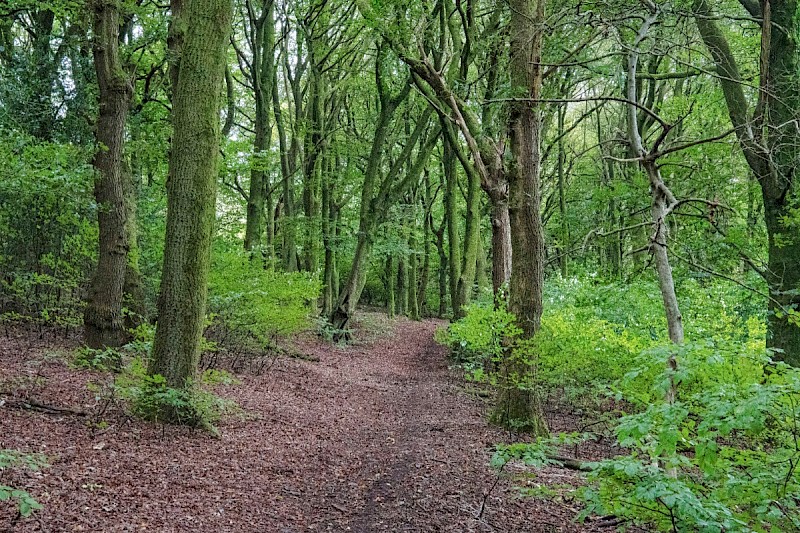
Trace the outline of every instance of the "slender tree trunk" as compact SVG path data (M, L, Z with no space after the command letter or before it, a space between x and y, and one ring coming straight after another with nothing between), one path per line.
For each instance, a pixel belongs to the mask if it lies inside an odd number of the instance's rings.
M334 159L330 156L325 158L325 171L322 177L322 211L321 218L322 240L324 251L323 286L323 295L322 316L329 316L333 309L334 299L333 291L334 261L334 249L336 207L333 197L333 167Z
M289 272L297 271L296 250L296 231L294 217L294 188L292 180L293 171L290 164L290 150L287 143L286 131L283 120L283 115L278 92L277 73L273 77L272 99L274 119L277 126L280 151L280 163L282 182L283 210L280 222L281 235L283 240L281 251L281 256L284 269Z
M388 318L394 318L396 313L396 300L395 295L396 279L395 258L390 254L386 259L385 267L386 289L386 305Z
M439 258L438 279L438 283L439 303L437 315L440 318L444 318L447 313L448 279L449 263L448 256L445 244L446 216L442 220L439 230L433 230L436 237L435 242Z
M507 287L511 277L512 263L511 228L510 223L507 189L504 179L500 182L503 186L499 189L490 190L492 238L492 280L493 292L497 298L505 299L501 293L504 286Z
M273 15L273 4L271 0L264 8L265 12L259 17L251 16L250 25L254 32L252 64L253 95L255 102L253 157L248 198L244 245L245 250L251 251L262 246L265 233L265 209L269 185L263 159L269 148L272 129L269 124L269 110L272 97L274 70L274 57L273 53L275 38Z
M413 320L420 320L420 313L419 302L417 297L418 281L418 261L416 249L416 227L412 227L409 239L409 248L411 251L408 260L408 269L407 294L406 298L407 304L407 316Z
M568 263L569 227L567 218L566 201L565 166L565 162L566 154L564 146L564 116L566 113L566 105L561 105L557 111L558 115L558 183L559 205L560 224L559 249L558 248L560 269L562 278L568 278Z
M433 236L432 219L432 212L433 194L431 188L430 176L427 167L424 172L424 198L422 199L423 209L423 230L422 234L423 244L423 261L419 284L416 295L418 312L423 316L428 316L427 292L429 281L431 265L431 237Z
M459 228L459 217L457 211L458 176L453 148L449 145L449 141L444 141L442 161L445 182L444 199L444 205L447 222L449 281L449 285L452 315L455 319L463 316L460 309L461 304L458 295L458 281L461 276L461 242Z
M476 275L477 259L480 235L480 177L475 170L467 173L466 224L464 238L464 248L461 267L457 285L457 304L454 308L455 316L463 316L462 308L469 303Z
M219 154L220 109L227 43L232 17L232 0L173 0L169 40L171 54L172 104L173 135L169 160L169 173L167 185L167 216L164 259L158 309L158 322L149 369L151 375L163 375L169 387L182 388L190 387L196 375L200 354L200 346L206 309L207 282L215 213L216 184ZM174 419L174 413L164 413Z
M89 347L96 348L121 345L126 341L125 323L122 311L129 251L131 246L131 216L133 212L132 184L123 162L124 132L133 90L128 78L121 65L118 46L120 19L117 3L110 0L94 0L94 32L93 52L99 92L99 111L96 130L98 148L93 161L99 175L95 183L95 196L98 207L99 239L99 255L97 268L92 279L84 315L84 340Z

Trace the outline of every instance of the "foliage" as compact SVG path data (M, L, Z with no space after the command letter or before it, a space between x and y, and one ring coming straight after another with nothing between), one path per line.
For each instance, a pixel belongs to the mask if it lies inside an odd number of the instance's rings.
M3 321L21 320L41 324L75 327L82 322L82 288L94 263L97 235L95 208L92 196L93 174L88 162L88 152L75 146L38 141L23 135L13 133L0 138L0 158L4 163L0 168L0 247L0 313Z
M33 471L37 471L47 464L47 458L40 454L26 454L15 450L5 449L0 449L0 472L15 467L23 467ZM16 502L18 511L22 517L27 517L37 510L42 509L42 507L27 491L0 484L0 501L6 501L11 500Z
M313 276L305 273L285 273L265 268L257 256L251 256L242 251L225 248L221 245L214 250L209 287L209 311L213 319L213 325L222 329L226 339L242 344L252 345L255 349L262 350L274 344L277 338L302 331L313 326L310 315L314 312L321 285Z
M192 427L201 427L215 432L214 426L222 417L235 411L236 403L226 400L189 382L184 388L174 388L167 386L164 376L156 374L142 376L139 386L125 391L132 402L133 412L142 418L155 421L166 421ZM163 420L165 413L168 419Z
M672 379L679 383L680 398L672 405L661 402L651 403L645 410L621 418L616 429L618 443L631 451L629 455L594 463L588 486L583 495L588 504L585 513L595 512L648 521L665 530L728 531L785 531L800 528L800 471L800 372L781 364L774 365L768 374L747 371L747 367L759 368L770 362L766 356L744 358L738 368L730 363L742 354L729 354L718 347L704 365L690 364L676 374L666 371L659 374L650 383L654 390L663 390L665 381ZM682 352L685 356L695 350L688 348Z
M118 370L121 363L122 355L118 350L112 348L98 349L94 349L87 347L81 347L75 351L72 362L75 367L101 371L105 371Z
M451 356L456 363L462 365L469 371L484 367L488 362L497 362L504 352L508 342L519 335L521 331L515 324L515 317L509 312L504 304L495 308L493 303L489 298L466 306L464 318L452 323L448 328L437 330L437 341L451 347Z
M642 295L649 292L645 284L603 285L573 279L551 284L548 291L549 306L531 346L515 345L534 358L536 375L532 384L548 387L552 393L567 391L566 400L586 405L587 395L594 399L588 406L601 409L603 397L610 396L629 413L618 419L615 431L619 446L627 452L616 458L583 465L592 469L581 495L587 503L583 516L593 513L616 516L674 531L781 531L797 529L800 500L800 371L771 361L764 350L764 322L759 312L753 312L750 293L713 283L688 280L680 286L684 315L692 318L692 338L701 339L674 347L640 318L657 313L658 303ZM473 377L496 383L500 369L496 364L513 334L513 319L505 310L484 302L469 307L465 318L436 333L438 340L452 347L454 359ZM517 458L534 467L556 464L558 447L588 435L562 435L553 439L499 446L492 463L498 467ZM677 386L678 398L672 405L664 402L666 390ZM674 356L678 362L676 370L667 370L667 360Z

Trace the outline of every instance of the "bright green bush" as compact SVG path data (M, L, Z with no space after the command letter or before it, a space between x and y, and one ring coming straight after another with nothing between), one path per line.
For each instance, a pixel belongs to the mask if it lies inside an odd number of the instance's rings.
M307 273L284 273L265 268L259 257L252 257L243 251L228 249L218 246L213 255L209 286L209 309L213 327L221 329L220 337L259 350L274 345L278 338L312 328L311 315L315 313L321 287L317 279Z
M791 531L800 529L800 370L776 364L767 375L750 369L762 368L768 361L765 356L744 359L742 354L728 354L718 348L710 359L704 353L693 356L696 361L705 359L705 364L686 363L692 348L685 348L679 361L684 363L677 373L662 370L649 385L662 395L669 380L677 380L679 395L675 404L654 401L642 411L621 418L615 430L619 444L630 451L628 455L591 464L592 470L583 497L588 504L585 513L610 514L652 524L665 531Z
M764 348L765 332L764 315L751 292L705 279L686 279L678 286L688 341L680 346L671 345L666 338L663 311L656 287L643 282L624 286L558 279L548 289L541 329L526 350L536 372L533 386L543 387L572 403L611 394L617 401L614 408L628 411L615 424L614 434L623 453L615 458L583 465L590 468L586 487L578 492L587 504L584 514L610 515L666 531L800 531L800 370L771 362ZM466 368L492 368L482 365L503 351L507 312L478 304L469 308L467 315L438 336L453 348L454 358ZM588 438L585 434L564 436L498 447L495 467L515 458L537 467L555 463L559 446ZM665 401L667 389L674 384L678 399L670 405ZM668 369L667 360L676 357L677 370Z
M507 309L505 304L495 308L492 301L479 301L466 307L464 318L450 324L447 328L438 330L436 336L437 342L451 347L451 356L454 362L462 366L467 370L473 370L484 367L491 362L497 362L512 339L518 336L521 331L515 324L515 317Z

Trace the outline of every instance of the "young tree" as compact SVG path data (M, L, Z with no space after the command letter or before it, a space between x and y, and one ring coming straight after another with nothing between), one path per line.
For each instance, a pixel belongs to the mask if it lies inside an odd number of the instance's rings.
M220 108L225 67L227 38L230 30L232 7L230 0L173 0L169 43L173 59L171 67L173 134L169 159L169 173L167 185L167 221L164 260L158 308L158 323L148 373L163 375L169 387L184 388L190 385L197 371L206 307L207 279L210 263L210 249L215 217L216 180L219 154Z

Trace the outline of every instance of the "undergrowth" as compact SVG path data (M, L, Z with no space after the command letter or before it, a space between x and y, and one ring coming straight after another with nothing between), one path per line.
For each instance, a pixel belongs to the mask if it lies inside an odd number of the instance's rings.
M553 399L597 413L616 414L612 435L622 453L611 459L585 462L581 468L589 471L582 487L574 492L586 503L579 520L593 514L617 517L623 524L637 523L665 531L800 531L800 370L772 361L764 346L764 318L751 303L752 296L723 285L687 280L681 287L688 342L676 348L665 337L658 295L648 283L603 286L572 280L551 284L541 328L528 350L535 365L534 386ZM438 333L438 339L451 347L453 360L471 378L492 386L498 382L497 353L502 350L513 317L503 309L494 309L490 301L471 305L465 318ZM492 463L500 469L510 460L520 460L534 467L558 464L559 449L594 436L583 433L536 439L532 442L499 446ZM669 404L664 397L670 384L677 385L677 399ZM667 367L669 357L677 358L677 370Z
M41 454L31 454L9 449L0 449L0 474L9 469L21 467L29 470L36 471L47 465L47 458ZM42 509L41 504L30 494L24 490L0 483L0 501L13 501L16 505L18 514L22 517L29 517L34 511Z

